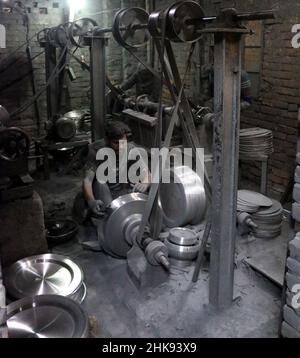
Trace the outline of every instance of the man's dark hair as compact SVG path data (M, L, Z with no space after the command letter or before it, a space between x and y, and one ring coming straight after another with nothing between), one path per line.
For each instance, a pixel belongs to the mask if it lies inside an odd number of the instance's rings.
M118 121L110 121L106 126L105 133L106 131L106 137L108 141L119 140L121 140L124 136L125 135L129 135L131 134L131 130L130 129L125 123Z

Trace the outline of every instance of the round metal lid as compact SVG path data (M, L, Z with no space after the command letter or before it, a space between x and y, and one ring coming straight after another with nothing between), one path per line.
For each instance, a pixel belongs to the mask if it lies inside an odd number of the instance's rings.
M244 202L250 205L251 206L256 206L271 207L273 204L272 200L265 196L259 193L248 190L239 190L238 193L238 201Z
M170 232L169 241L174 244L182 246L192 246L196 244L197 242L197 237L196 233L192 230L184 228L173 228Z
M79 304L70 299L61 296L45 295L44 296L28 297L13 303L7 306L7 320L8 334L9 338L88 338L88 317Z
M82 304L84 301L86 297L87 293L87 288L84 282L76 293L68 297L70 298L76 302L80 304Z
M69 259L61 255L45 254L24 259L17 262L7 269L4 275L6 289L9 295L16 299L20 299L26 297L32 297L40 295L54 295L69 296L75 293L81 286L83 282L83 273L79 266Z
M273 204L271 207L260 210L254 215L254 217L259 218L264 217L269 218L269 217L281 215L283 211L283 208L279 201L273 200L272 199Z

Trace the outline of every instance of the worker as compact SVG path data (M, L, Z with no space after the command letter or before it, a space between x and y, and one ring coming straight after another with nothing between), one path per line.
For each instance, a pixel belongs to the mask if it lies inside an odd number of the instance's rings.
M214 69L213 65L209 65L202 68L203 89L204 96L202 98L204 105L214 111ZM248 74L246 71L242 71L241 76L241 112L245 110L250 107L252 103L251 88L251 82ZM202 132L203 144L206 149L207 153L213 153L213 130L214 116L209 116L204 122L204 126L200 129Z
M120 158L119 153L122 153L122 146L127 145L127 159L129 152L134 157L138 157L140 152L131 142L127 142L131 131L127 125L122 122L116 121L111 121L106 128L106 148L112 149L116 156L116 168L109 168L115 171L116 177L116 182L103 182L99 181L96 174L99 167L103 162L96 160L97 152L104 147L101 141L93 143L90 147L86 168L86 173L83 182L83 187L82 194L76 198L74 207L77 218L80 222L84 222L88 216L101 217L105 214L105 210L111 203L115 199L123 195L134 192L147 193L150 186L150 173L143 159L140 156L139 164L141 164L140 177L140 182L135 183L129 182L125 184L119 182L121 171L128 170L136 162L128 159L126 165ZM78 208L82 209L82 200L84 200L84 206L83 213L78 213ZM128 177L128 171L125 175Z
M202 78L206 84L206 89L203 90L206 92L206 99L209 101L205 104L212 109L213 105L214 89L214 69L213 65L204 66L202 70ZM246 71L242 70L241 77L241 109L242 111L250 107L252 103L251 86L251 81L249 75Z
M121 90L126 91L136 86L136 97L143 95L147 95L148 99L153 102L157 103L159 100L161 83L159 79L151 72L148 69L144 68L142 64L139 64L137 70L125 81L119 86Z

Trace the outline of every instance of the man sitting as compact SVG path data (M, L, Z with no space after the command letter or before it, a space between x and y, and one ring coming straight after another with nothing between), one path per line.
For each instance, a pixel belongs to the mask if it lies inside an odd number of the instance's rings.
M104 215L106 207L110 205L113 200L121 196L134 192L146 193L150 185L150 174L147 166L139 154L139 150L130 142L128 142L130 131L129 127L124 123L116 121L112 121L107 125L105 141L106 141L106 149L115 155L115 165L110 166L109 170L115 174L114 176L116 180L104 182L103 178L98 178L97 173L99 166L103 164L105 160L97 160L97 153L100 149L104 149L102 142L95 142L90 147L86 168L86 173L83 182L83 189L80 199L77 198L77 204L75 202L75 211L78 215L78 208L83 206L78 204L78 200L84 201L84 207L82 219L78 221L84 221L89 215L99 217ZM140 182L133 184L126 180L126 183L120 182L120 177L128 179L128 172L130 168L137 160L129 160L129 155L134 158L140 157L139 163L141 164L140 175ZM123 152L127 150L127 153Z

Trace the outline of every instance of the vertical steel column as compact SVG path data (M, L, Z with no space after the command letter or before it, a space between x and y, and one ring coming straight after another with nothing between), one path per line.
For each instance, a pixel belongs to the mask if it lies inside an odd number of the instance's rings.
M5 288L3 284L2 269L1 262L1 258L0 260L0 339L3 338L7 338L7 334L6 315L6 299Z
M48 119L51 123L54 121L56 116L58 113L58 78L56 74L47 88L47 105ZM45 44L45 57L46 77L46 81L48 81L55 68L57 64L56 52L56 48L47 41Z
M97 30L91 39L90 47L91 69L91 102L92 124L92 140L95 141L99 140L104 139L105 133L106 109L106 52L107 38L104 33L97 33Z
M233 301L236 224L237 195L238 181L239 139L240 117L241 62L242 35L237 31L223 29L215 34L215 61L214 65L215 87L215 112L216 116L214 126L214 174L213 185L211 247L210 281L209 301L216 309L225 309L230 307Z

